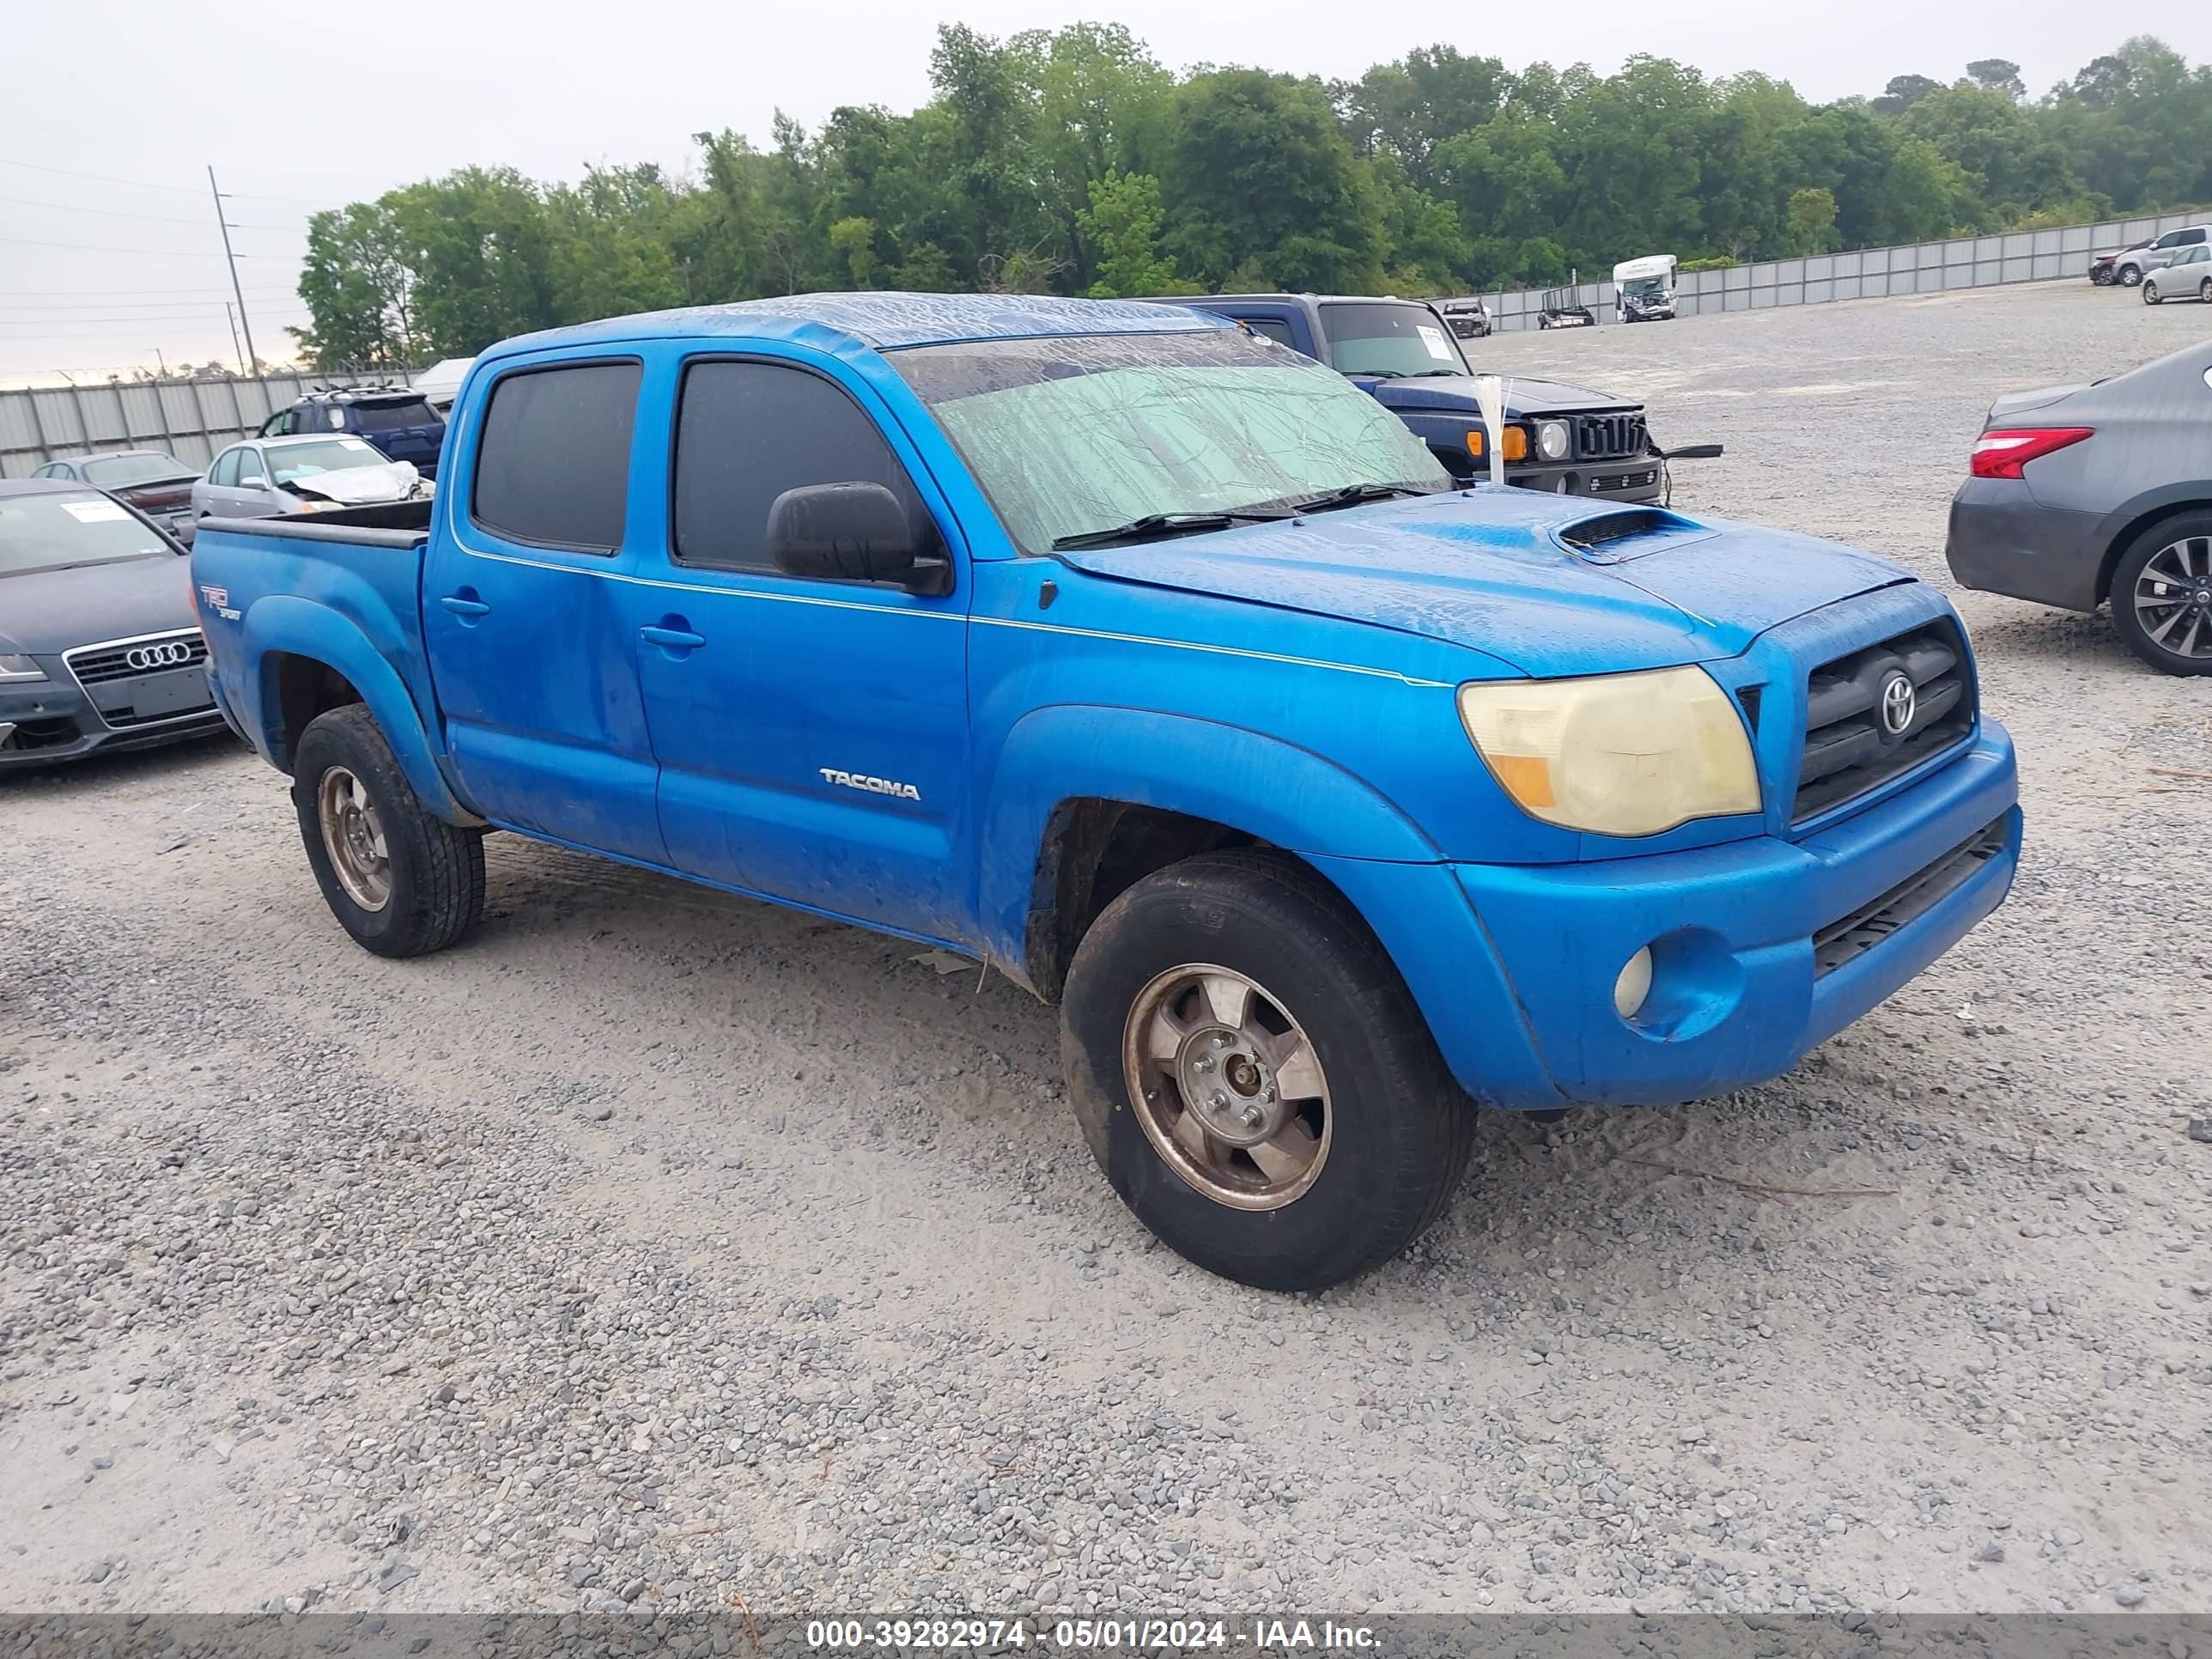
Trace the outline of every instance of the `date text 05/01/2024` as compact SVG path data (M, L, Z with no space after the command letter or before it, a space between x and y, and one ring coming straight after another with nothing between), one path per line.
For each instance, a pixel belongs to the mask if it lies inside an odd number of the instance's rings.
M1219 1619L1110 1617L1039 1620L973 1618L812 1620L805 1626L809 1648L852 1650L964 1650L988 1652L1026 1648L1032 1640L1048 1649L1085 1651L1190 1651L1246 1648L1257 1651L1370 1650L1378 1646L1376 1633L1368 1626L1322 1620L1258 1618L1245 1625Z

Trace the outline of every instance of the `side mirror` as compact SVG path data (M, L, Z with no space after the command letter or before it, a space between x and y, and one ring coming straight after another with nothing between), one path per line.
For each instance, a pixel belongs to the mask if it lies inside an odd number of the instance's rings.
M781 493L771 504L767 522L768 552L779 571L807 579L891 584L922 594L939 594L951 591L951 564L933 544L936 538L918 536L897 496L882 484L856 481L800 487Z

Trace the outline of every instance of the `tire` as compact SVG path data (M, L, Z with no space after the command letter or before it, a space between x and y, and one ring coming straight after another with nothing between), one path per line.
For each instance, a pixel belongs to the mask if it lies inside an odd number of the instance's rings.
M2155 282L2147 281L2142 284L2141 293L2143 302L2148 306L2154 306L2161 302Z
M2093 286L2112 286L2114 279L2110 267L2102 267L2091 272L2089 279Z
M2139 266L2129 265L2121 268L2118 273L2119 282L2125 286L2133 287L2141 284L2143 280L2143 271Z
M2199 289L2199 299L2201 303L2212 305L2212 277L2208 277L2200 282Z
M2185 678L2212 674L2212 509L2187 512L2151 525L2130 543L2114 567L2110 590L2112 617L2122 640L2138 658L2163 672ZM2154 602L2148 613L2137 605L2139 585L2146 587ZM2154 560L2176 579L2162 585L2151 568ZM2172 609L2155 601L2161 587L2175 595ZM2154 636L2171 620L2163 640ZM2183 572L2194 580L2184 582Z
M1234 850L1190 858L1141 879L1107 905L1075 951L1062 999L1062 1054L1071 1100L1091 1152L1123 1203L1163 1242L1206 1271L1267 1291L1316 1290L1356 1276L1396 1255L1438 1218L1464 1171L1471 1148L1474 1109L1449 1074L1421 1015L1389 957L1352 908L1308 868L1285 855ZM1277 1179L1250 1154L1229 1150L1214 1184L1243 1183L1232 1204L1177 1167L1155 1136L1192 1156L1188 1141L1162 1125L1170 1115L1190 1131L1200 1108L1180 1110L1188 1067L1206 1066L1224 1032L1209 987L1239 979L1256 987L1249 1029L1285 1066L1259 1074L1256 1097L1288 1114L1282 1133L1264 1147ZM1142 1057L1156 1024L1140 1016L1156 1006L1186 1030L1170 1060ZM1252 1066L1233 1046L1214 1076L1244 1092L1247 1112L1255 1097ZM1214 972L1188 994L1155 989L1200 966ZM1283 1145L1318 1149L1294 1178ZM1149 1066L1157 1086L1133 1095L1131 1069ZM1294 1073L1287 1054L1303 1051L1316 1069ZM1223 1145L1200 1132L1194 1138L1212 1150Z
M292 795L309 862L330 909L356 942L375 954L399 959L443 949L463 937L482 916L485 881L482 831L449 825L422 807L366 706L356 702L325 713L309 724L295 750ZM325 791L346 793L367 810L337 811L325 834ZM373 861L357 856L356 831L365 844L382 853L384 891L377 902Z

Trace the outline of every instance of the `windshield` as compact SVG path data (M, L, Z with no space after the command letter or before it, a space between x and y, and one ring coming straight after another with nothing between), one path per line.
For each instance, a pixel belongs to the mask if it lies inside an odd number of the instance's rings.
M1400 421L1335 373L1285 347L1239 329L978 342L891 351L886 357L933 412L1020 548L1040 552L1062 538L1106 531L1158 514L1210 514L1282 503L1362 485L1448 489L1450 477Z
M388 464L384 455L365 441L352 438L337 438L295 445L271 446L264 452L275 483L281 484L322 473Z
M1463 374L1470 372L1449 331L1425 306L1386 302L1324 303L1321 324L1328 341L1333 366L1341 374L1407 376L1426 374Z
M1621 285L1621 291L1626 297L1644 299L1660 297L1666 292L1665 279L1656 276L1629 279Z
M120 489L151 482L186 478L194 476L193 471L170 456L156 453L140 453L89 459L80 465L84 481L107 489Z
M438 424L439 418L422 400L378 403L356 403L354 406L359 429L365 431L386 431Z
M69 492L0 496L0 576L39 569L103 563L174 552L157 532L124 507L95 493Z

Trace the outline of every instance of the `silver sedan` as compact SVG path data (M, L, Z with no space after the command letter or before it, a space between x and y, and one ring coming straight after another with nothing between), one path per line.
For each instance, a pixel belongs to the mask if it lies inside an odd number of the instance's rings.
M345 434L251 439L224 450L192 488L192 517L255 518L403 501L429 495L433 487L410 463L392 461L367 441Z
M1963 586L2087 613L2109 599L2117 630L2128 647L2153 667L2177 675L2212 674L2212 343L2204 341L2130 372L2094 382L2008 394L1994 404L1972 453L1970 478L1958 489L1950 513L1946 558Z

